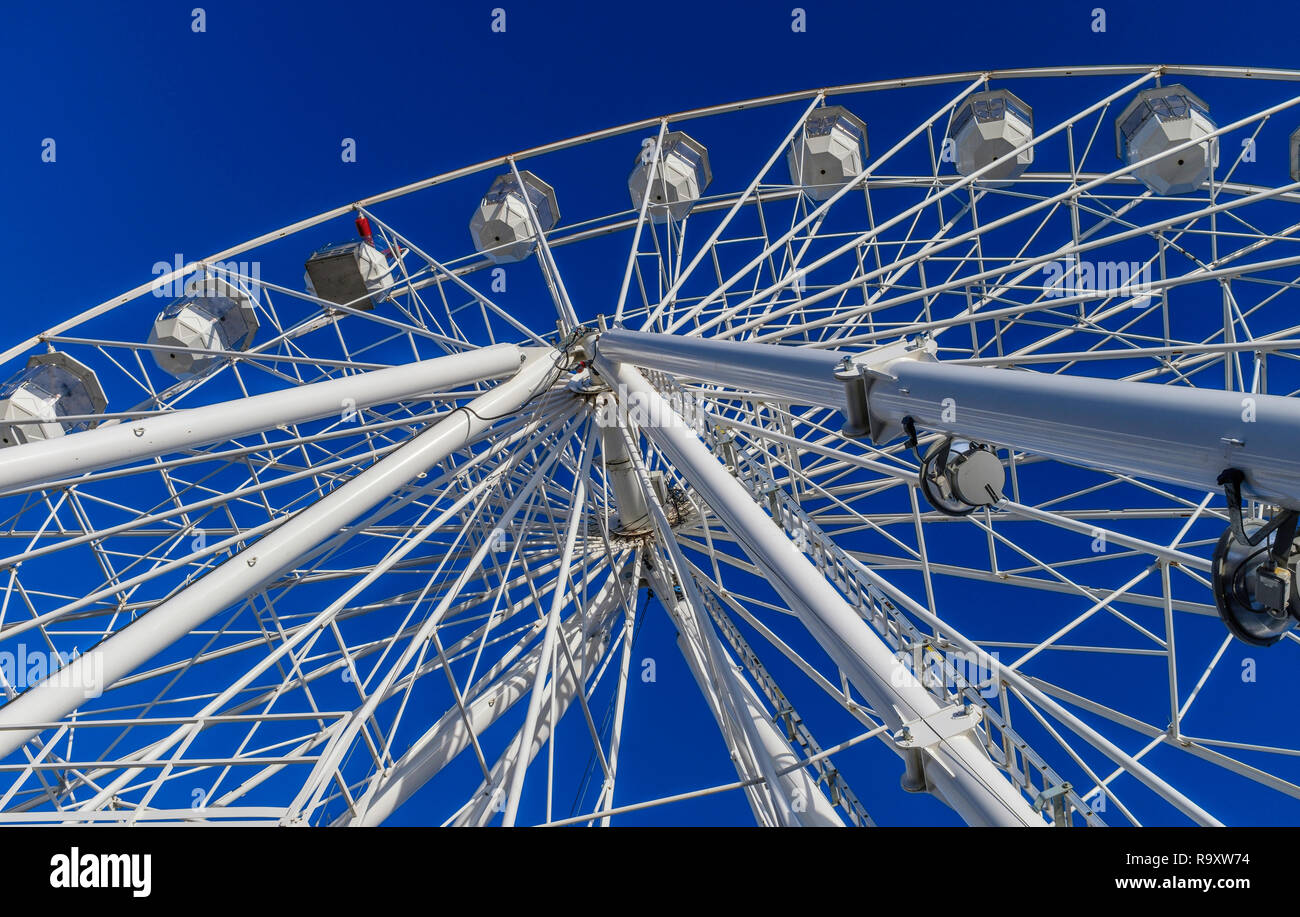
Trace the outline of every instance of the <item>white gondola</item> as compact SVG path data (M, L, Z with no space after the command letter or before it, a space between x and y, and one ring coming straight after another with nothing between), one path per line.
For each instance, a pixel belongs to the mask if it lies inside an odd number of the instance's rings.
M953 144L957 171L962 175L970 175L980 169L993 165L979 177L980 183L992 187L1004 186L1020 176L1033 161L1033 147L1017 150L1033 138L1033 110L1018 97L1006 90L992 90L972 94L955 114L948 135Z
M833 105L816 109L808 116L787 152L787 160L792 184L799 185L812 200L821 201L830 198L847 182L862 171L867 149L866 124L843 106Z
M498 264L525 260L532 252L537 240L529 210L529 202L541 231L545 233L555 226L559 218L559 210L554 188L527 170L519 172L519 181L510 173L498 175L482 199L470 222L470 231L476 250Z
M1209 106L1179 83L1166 87L1141 91L1115 121L1117 156L1129 166L1171 150L1169 154L1136 169L1134 175L1154 193L1160 195L1186 194L1199 188L1218 164L1218 141L1212 135L1218 127L1209 116ZM1198 143L1186 145L1190 141L1200 139Z
M633 208L639 212L643 204L647 186L651 188L651 202L648 208L649 218L656 223L664 223L670 217L674 220L683 220L713 179L707 149L684 132L674 131L665 135L659 156L655 157L655 138L646 138L628 180Z
M79 361L61 352L51 352L30 357L24 370L0 387L0 448L61 437L67 433L87 429L96 424L87 416L104 413L107 399L95 373Z
M153 358L159 367L176 378L185 378L201 374L223 359L219 352L247 349L256 335L258 323L254 307L249 297L237 287L215 278L193 280L193 291L169 303L155 320L148 341L153 347Z
M305 285L308 293L326 301L368 311L381 301L393 284L392 268L385 254L366 239L323 246L312 254L305 265Z

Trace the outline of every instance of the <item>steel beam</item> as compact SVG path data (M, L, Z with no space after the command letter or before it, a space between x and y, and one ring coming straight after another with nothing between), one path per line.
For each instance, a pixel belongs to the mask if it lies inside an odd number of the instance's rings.
M1227 467L1244 471L1243 494L1270 503L1300 510L1300 400L1284 397L936 362L922 346L906 352L897 343L860 354L828 350L614 330L601 335L596 351L603 357L793 403L831 407L846 413L864 407L877 446L901 434L903 417L911 416L920 429L962 436L1116 474L1133 475L1209 491L1219 490L1218 477ZM866 403L850 405L844 384L833 375L846 356L861 375Z
M613 366L601 358L597 369L629 398L643 406L661 422L643 429L734 535L747 555L767 573L774 588L873 707L897 728L912 723L935 722L942 714L939 704L740 484L638 371L628 365ZM976 737L968 730L942 737L922 751L899 751L915 764L909 776L919 778L915 787L931 790L969 823L979 825L1044 825L1040 816L992 762Z
M506 811L507 789L516 770L527 771L534 759L552 737L558 724L581 693L591 689L588 681L610 646L612 625L622 601L616 578L621 575L622 567L612 571L605 584L577 616L587 615L588 628L578 632L578 647L569 653L556 653L556 669L544 686L538 687L535 680L539 664L548 667L551 650L543 637L535 649L536 661L528 666L527 681L511 691L510 703L515 703L524 694L540 690L537 715L530 734L527 722L507 745L467 805L454 817L452 824L459 826L485 826L499 813ZM562 578L566 575L563 567L556 575ZM428 765L417 765L427 770Z
M0 728L60 720L87 701L86 684L107 688L204 622L287 572L308 552L349 523L388 499L394 492L454 452L496 418L516 411L549 386L564 358L558 351L530 350L517 374L427 429L400 448L306 508L146 614L0 708ZM36 735L39 729L1 728L0 733L0 759L12 753Z
M542 654L541 641L534 641L534 645L503 673L489 672L467 695L464 713L457 706L450 709L412 745L392 767L374 782L358 804L356 816L340 818L336 823L357 826L375 826L381 824L411 796L472 744L473 740L509 711L531 689ZM611 621L619 605L619 593L614 578L623 575L624 569L615 569L586 611L574 610L560 625L560 638L568 647L567 656L584 659L584 673L598 662L609 642ZM570 601L572 594L560 570L556 587L566 589L566 601ZM543 622L539 620L521 642L534 640Z
M740 779L762 776L763 785L746 788L757 818L763 819L758 797L763 797L774 823L781 826L845 826L841 818L806 767L792 768L801 758L767 712L753 687L739 675L739 669L720 639L661 505L657 501L640 455L632 451L636 443L629 430L619 428L628 456L633 457L636 481L648 506L668 564L657 563L647 573L664 608L677 626L678 645L716 719L720 730L730 746ZM668 567L674 572L675 584L668 579Z
M351 410L445 391L471 383L508 376L518 371L527 353L541 353L542 349L503 344L400 366L396 366L200 407L119 423L106 423L96 429L0 450L0 491L75 475L292 424L344 413Z
M815 405L843 410L845 403L844 386L834 378L836 364L853 353L797 347L614 329L602 333L596 343L596 352L611 363L625 363L767 396L777 401Z
M644 531L650 526L650 515L646 500L637 481L632 461L625 442L622 428L615 423L605 423L600 429L604 471L613 494L618 514L618 530L624 533ZM611 396L603 394L598 397L598 420L613 404Z
M690 599L695 599L693 582L684 582L683 597L678 599L660 571L650 571L659 597L678 629L677 644L724 736L733 735L737 743L732 753L745 756L745 768L736 760L738 777L743 780L761 776L777 826L844 827L843 820L827 798L817 780L804 767L790 768L802 758L774 722L751 685L738 674L738 665L722 645L706 612Z
M1250 497L1300 510L1300 401L1287 397L967 366L901 359L870 383L868 406L874 424L897 425L908 415L923 429L955 434L1007 446L1066 462L1211 491L1219 490L1218 477L1227 467L1243 470Z

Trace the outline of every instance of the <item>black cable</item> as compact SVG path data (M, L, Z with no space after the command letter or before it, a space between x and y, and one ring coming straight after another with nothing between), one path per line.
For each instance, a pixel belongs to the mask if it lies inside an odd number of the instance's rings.
M485 416L480 414L468 405L461 405L447 415L449 417L458 411L465 411L485 423L490 423L516 414L518 410L510 410L497 415ZM557 363L555 372L545 384L539 387L532 397L536 396L537 392L549 391L565 370L565 366L561 363Z
M1285 557L1295 536L1296 529L1300 516L1293 510L1285 509L1252 535L1246 532L1241 505L1241 485L1245 478L1244 472L1236 468L1227 468L1218 477L1216 482L1224 487L1231 526L1238 540L1252 547L1258 545L1276 530L1281 530L1279 534L1284 537L1275 540L1275 545L1282 553L1275 555L1280 564Z

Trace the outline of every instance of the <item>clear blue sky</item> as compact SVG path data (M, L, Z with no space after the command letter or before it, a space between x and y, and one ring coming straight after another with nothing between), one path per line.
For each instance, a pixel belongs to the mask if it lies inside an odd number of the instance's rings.
M54 2L4 4L0 42L6 71L0 173L5 219L9 337L45 326L45 316L67 314L135 285L156 261L178 251L199 256L332 206L464 164L627 120L785 90L895 76L984 68L1078 63L1147 62L1296 65L1300 41L1287 5L1249 0L1234 3L1026 2L988 4L799 2L807 11L807 33L790 31L792 0L725 3L664 1L653 4L506 2L508 31L492 34L489 11L505 0L476 3L206 2L207 32L190 31L192 2ZM344 165L338 153L341 136L358 139L358 161ZM1108 32L1092 33L1090 11L1101 4L1108 8ZM674 23L638 40L640 22L654 18ZM41 163L41 141L56 139L58 163ZM1291 27L1270 28L1280 17L1291 18Z
M983 68L1100 63L1199 63L1294 67L1300 63L1295 14L1290 6L1246 0L1230 4L1198 2L834 3L798 0L808 14L806 34L790 30L793 2L517 3L406 3L130 2L7 4L0 14L0 49L5 65L0 173L5 228L3 340L9 343L148 279L152 265L177 253L198 257L339 204L478 160L638 118L769 93L871 79ZM678 735L679 741L641 747L630 793L651 795L732 779L706 711L693 692L660 612L642 638L681 671L661 669L660 680L683 688L640 692L632 713L646 734ZM930 800L895 800L896 769L881 772L882 793L856 788L882 820L949 823L952 817ZM746 819L742 796L731 794L673 811L668 819L715 823ZM710 743L712 759L686 774L674 769L675 752L697 740ZM505 35L490 31L491 9L502 4L508 15ZM357 163L340 161L341 137L357 139ZM1107 32L1093 32L1091 13L1100 5L1108 12ZM57 143L57 163L40 161L45 137ZM191 10L201 3L207 31L193 33ZM424 811L415 806L403 819L418 824ZM450 215L459 228L469 213Z

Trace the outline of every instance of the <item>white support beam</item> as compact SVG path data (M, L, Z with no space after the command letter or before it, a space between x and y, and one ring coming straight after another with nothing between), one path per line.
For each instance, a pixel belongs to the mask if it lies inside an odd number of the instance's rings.
M706 612L702 611L692 580L686 580L682 598L678 598L659 570L650 572L660 599L678 628L678 646L724 735L730 732L745 741L736 750L743 752L753 776L761 776L778 826L844 827L844 822L808 769L802 767L791 769L802 757L776 725L751 685L739 675L737 663L722 645ZM736 762L738 775L742 781L752 776Z
M626 445L622 427L616 424L608 424L600 427L601 444L604 470L613 493L618 514L618 529L623 532L637 532L647 529L650 524L650 515L646 500L639 486L631 458ZM611 395L603 394L597 398L597 418L605 417L607 407L611 404Z
M643 429L737 539L744 552L768 574L771 584L872 706L896 727L919 721L933 722L941 706L738 482L637 370L625 364L616 368L603 359L596 364L601 373L660 421ZM912 761L924 787L942 799L971 825L1044 825L1043 820L989 758L980 742L969 730L941 738L925 750L899 751Z
M905 415L926 430L953 434L1101 470L1216 492L1218 475L1228 467L1244 471L1243 494L1261 500L1300 510L1300 400L1283 397L935 362L922 347L903 357L899 343L856 355L838 351L615 330L602 334L596 349L602 357L729 387L786 402L850 410L843 383L833 376L836 368L847 355L860 367L868 394L865 406L877 445L900 435Z
M690 622L681 620L680 614L685 603L674 599L671 587L650 570L650 580L673 621L677 631L676 643L714 720L740 782L743 786L756 826L775 827L781 825L781 813L775 796L767 784L767 776L760 767L748 736L723 696L726 685L714 677L701 640L690 632Z
M679 647L731 750L741 781L762 775L763 783L746 789L757 818L764 819L762 808L769 809L772 822L781 826L845 826L843 821L807 768L790 768L801 758L770 716L753 687L739 675L739 668L720 640L662 506L658 502L630 429L617 427L637 485L648 508L668 564L657 563L647 573L662 604L677 626ZM675 584L668 580L667 567L675 573Z
M1217 478L1227 468L1238 468L1246 474L1245 492L1261 500L1300 510L1300 401L1287 397L968 366L902 359L890 365L883 376L870 383L868 408L874 424L896 425L909 414L920 428L960 435L1114 473L1130 474L1209 491L1220 490Z
M422 394L442 392L475 382L510 376L518 371L527 354L543 353L543 349L504 344L382 369L127 422L108 422L98 428L53 439L0 449L0 491L50 481L215 442L342 413L347 410L417 398Z
M597 354L612 363L629 363L636 366L664 371L674 375L723 385L745 392L751 392L789 403L817 405L842 410L845 404L844 385L833 377L836 365L852 353L788 346L763 344L680 335L614 329L602 333L596 343Z
M544 686L536 686L537 664L530 666L529 683L523 686L523 693L539 690L538 713L530 733L527 722L508 744L490 770L490 779L483 781L468 804L454 817L452 824L459 826L485 826L499 813L507 809L507 790L514 774L525 772L553 735L556 727L580 693L591 689L587 682L608 650L611 640L611 628L622 599L616 580L622 570L617 568L584 610L591 629L571 654L556 653L556 671ZM550 655L552 647L543 637L536 648L538 663ZM556 575L564 578L566 572L562 568ZM514 703L520 696L512 692Z
M0 759L12 753L40 732L32 728L8 728L60 720L87 700L86 684L107 688L207 620L283 575L315 546L385 500L402 487L464 445L467 440L492 424L490 420L516 411L549 387L565 357L560 352L535 350L527 353L525 362L516 375L473 400L466 410L456 411L291 518L137 620L0 708Z
M490 672L468 693L464 715L458 707L450 709L414 743L399 760L376 780L358 804L357 816L340 818L336 823L357 826L375 826L381 824L404 802L472 744L473 737L480 735L514 706L532 688L543 647L535 638L544 623L540 618L521 642L534 641L532 648L501 673ZM560 625L559 639L568 645L568 655L576 659L581 654L586 662L584 673L597 661L608 643L613 614L619 606L615 577L624 576L626 569L614 569L585 614L575 608ZM572 601L572 591L561 570L557 575L557 586L566 592L565 602Z

